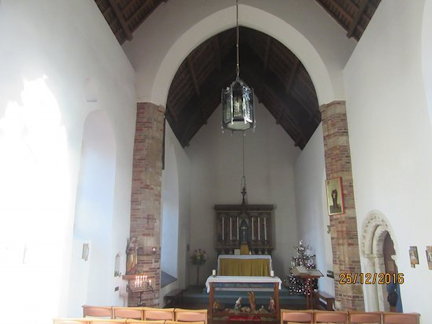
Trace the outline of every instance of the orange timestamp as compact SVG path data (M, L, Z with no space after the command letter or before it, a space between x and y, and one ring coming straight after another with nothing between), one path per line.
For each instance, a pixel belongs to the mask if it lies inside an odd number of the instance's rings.
M343 285L348 284L387 284L394 283L403 284L405 281L404 277L404 273L340 273L339 278L339 284Z

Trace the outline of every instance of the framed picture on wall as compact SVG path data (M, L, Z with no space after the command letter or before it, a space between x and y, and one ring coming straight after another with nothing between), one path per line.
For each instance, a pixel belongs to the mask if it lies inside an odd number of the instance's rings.
M411 267L415 268L415 265L418 264L419 264L419 260L418 255L417 246L410 246L409 250L409 254L410 258Z
M342 180L341 176L336 178L326 180L327 203L328 209L328 214L331 215L341 214L344 213L343 191L342 188Z
M432 270L432 246L426 246L426 256L429 270Z

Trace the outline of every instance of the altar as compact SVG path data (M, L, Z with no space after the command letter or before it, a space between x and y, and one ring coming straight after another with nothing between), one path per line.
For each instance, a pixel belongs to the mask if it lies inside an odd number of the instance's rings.
M239 292L239 296L241 291L246 292L261 292L266 291L273 292L271 296L274 302L274 312L265 314L254 313L255 315L278 317L279 309L279 292L282 282L280 278L272 276L274 273L272 269L272 259L270 255L219 255L218 258L217 276L209 276L206 282L207 291L209 294L209 315L213 316L214 312L215 294L216 291L231 291ZM218 312L217 315L226 314L223 312Z
M270 255L218 255L218 265L217 272L219 276L270 276L272 272L272 260Z

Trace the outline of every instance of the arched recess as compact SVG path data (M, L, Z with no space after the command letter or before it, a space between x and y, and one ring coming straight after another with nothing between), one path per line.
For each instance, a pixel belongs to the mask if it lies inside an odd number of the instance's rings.
M265 11L246 5L240 5L239 10L240 14L239 19L239 24L267 34L278 40L293 52L301 61L310 75L316 89L319 104L324 104L332 101L336 99L335 88L337 88L327 68L319 54L309 41L299 32L289 24L283 20ZM151 102L165 105L167 98L170 85L178 68L182 62L191 51L207 39L227 29L234 27L234 22L232 18L232 7L216 12L197 23L180 37L176 41L167 52L158 70L153 84L151 96Z
M378 211L371 211L366 218L362 226L361 239L361 253L364 261L363 272L372 274L377 273L384 273L386 272L384 260L384 241L388 233L396 246L395 238L393 231L384 215ZM387 296L386 285L378 284L374 285L363 285L365 294L365 303L367 311L389 311L390 309L387 300ZM392 257L397 264L396 255Z
M73 248L69 294L69 316L78 316L82 313L81 304L110 305L113 292L111 283L114 277L115 253L112 249L112 220L116 154L114 133L110 122L105 111L99 110L89 114L85 122L82 143L79 179L76 200L76 210L74 222Z
M162 176L162 198L161 251L161 270L174 278L178 278L178 246L179 224L179 188L178 173L176 157L173 145L168 141L166 141L165 150L165 167Z

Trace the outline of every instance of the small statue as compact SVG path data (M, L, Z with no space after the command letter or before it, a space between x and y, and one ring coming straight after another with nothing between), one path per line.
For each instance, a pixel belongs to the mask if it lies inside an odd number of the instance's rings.
M136 237L131 237L131 238L127 243L126 253L127 255L126 274L136 274L137 272L138 256L138 242Z
M236 311L240 311L241 307L241 302L242 298L240 297L236 300L234 308Z
M268 308L269 312L274 312L275 310L275 302L273 298L270 298Z
M241 307L240 311L244 313L250 313L251 310L250 307L246 306L242 307Z
M220 301L215 300L213 304L213 309L216 310L222 310L224 309L224 305L219 302Z
M256 300L255 293L253 292L248 292L248 297L250 305L250 308L252 312L256 312Z

